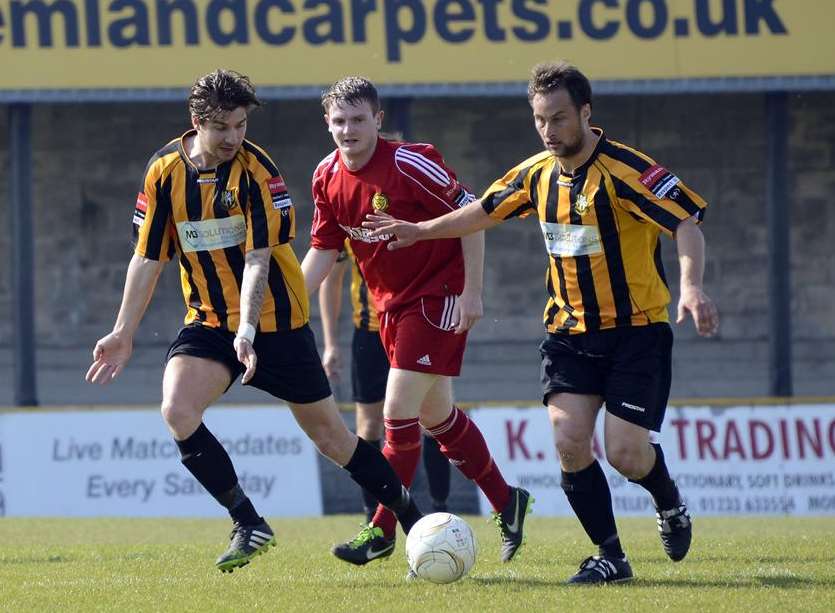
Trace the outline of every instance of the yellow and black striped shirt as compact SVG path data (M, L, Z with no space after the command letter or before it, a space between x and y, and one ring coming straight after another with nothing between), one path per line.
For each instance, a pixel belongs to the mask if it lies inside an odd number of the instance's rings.
M355 256L350 246L350 241L346 239L342 256L350 260L351 266L351 299L354 327L375 333L379 331L379 318L368 291L368 287L356 260Z
M608 140L600 129L594 128L599 141L590 159L571 175L563 173L555 156L546 151L530 158L512 169L486 191L481 201L484 209L493 219L502 220L537 213L550 260L545 282L549 296L544 313L544 321L548 332L573 334L622 326L638 326L667 321L670 296L662 265L659 236L662 231L672 236L680 222L694 215L700 221L707 203L673 174L642 153L617 142Z
M182 289L187 309L185 323L199 322L204 325L236 331L240 320L240 293L246 252L254 249L272 247L267 283L258 329L263 332L295 329L305 324L309 317L309 306L300 265L289 243L295 234L295 213L283 179L269 156L255 144L245 141L234 159L209 170L198 169L184 152L183 141L192 131L171 142L154 155L147 166L134 213L135 253L148 259L166 261L176 253L179 259Z

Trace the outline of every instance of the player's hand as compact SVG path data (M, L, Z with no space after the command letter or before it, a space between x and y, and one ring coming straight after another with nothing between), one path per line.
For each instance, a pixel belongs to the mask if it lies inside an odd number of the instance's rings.
M700 287L694 287L683 288L678 305L676 323L680 325L686 318L687 312L691 315L699 335L707 337L714 336L719 330L719 317L717 309L714 303L704 292Z
M98 341L93 349L93 362L86 373L85 380L90 383L99 384L108 384L120 374L132 354L132 336L125 337L113 332Z
M257 364L257 356L251 342L247 338L235 336L233 346L236 352L238 360L244 365L246 369L241 380L242 384L246 384L251 380L255 373Z
M370 235L377 238L383 238L387 235L393 235L395 239L388 242L387 246L388 250L394 250L404 248L412 245L419 240L419 230L417 224L397 219L383 212L379 212L366 215L366 219L362 224L363 227L371 230Z
M337 383L341 380L342 358L340 349L336 346L326 346L323 351L322 358L322 364L329 380L333 383Z
M483 317L483 306L481 292L470 292L465 289L455 304L452 317L452 325L455 326L455 334L461 334L467 331L473 327L477 321Z

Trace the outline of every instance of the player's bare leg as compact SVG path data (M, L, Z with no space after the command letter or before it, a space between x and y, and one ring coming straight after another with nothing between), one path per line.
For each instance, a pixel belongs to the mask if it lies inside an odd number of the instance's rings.
M605 417L605 446L607 459L616 470L632 482L642 486L651 494L656 510L656 521L664 550L671 560L680 561L687 555L692 539L692 519L675 483L670 476L660 444L651 444L648 430L608 413Z
M231 375L227 367L217 361L186 355L175 355L167 363L163 378L163 399L161 409L162 415L180 450L182 463L213 497L229 511L234 523L229 546L215 563L222 572L230 572L249 563L254 557L266 551L270 545L275 545L274 533L264 519L259 515L239 484L236 473L228 453L201 421L206 408L221 396L231 381Z
M570 579L568 583L604 583L631 580L632 572L621 546L617 532L609 487L602 469L592 453L592 440L596 417L602 403L601 396L561 393L554 393L548 399L549 416L553 425L555 442L562 471L562 486L572 508L590 539L599 548L599 555L591 556L583 561L578 572Z
M340 466L347 464L357 445L357 436L350 432L343 421L334 400L333 395L315 402L302 404L288 403L298 424L321 453Z

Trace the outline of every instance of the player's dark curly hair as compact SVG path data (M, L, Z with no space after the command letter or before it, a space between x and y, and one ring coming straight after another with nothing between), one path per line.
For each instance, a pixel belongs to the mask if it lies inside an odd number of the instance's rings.
M221 112L231 111L239 107L244 107L248 110L261 105L254 88L248 77L231 70L218 69L213 72L199 78L192 87L188 99L188 105L191 115L197 118L201 124L211 119Z
M363 101L368 102L372 110L375 115L380 109L380 102L378 93L375 87L369 80L362 77L354 76L350 76L339 80L323 91L321 99L322 105L326 113L329 111L331 105L337 102L344 102L353 105L362 103Z
M578 110L585 104L591 105L592 101L591 85L587 77L574 66L564 61L558 62L549 62L537 64L532 70L528 86L528 98L531 102L536 94L548 94L562 88L568 92L574 105Z

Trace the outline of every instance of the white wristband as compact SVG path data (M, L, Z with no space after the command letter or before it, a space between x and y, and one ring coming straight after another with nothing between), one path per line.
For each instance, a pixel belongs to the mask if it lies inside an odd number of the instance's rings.
M256 328L251 324L247 322L242 322L239 327L235 337L245 339L251 344L253 343L256 332Z

